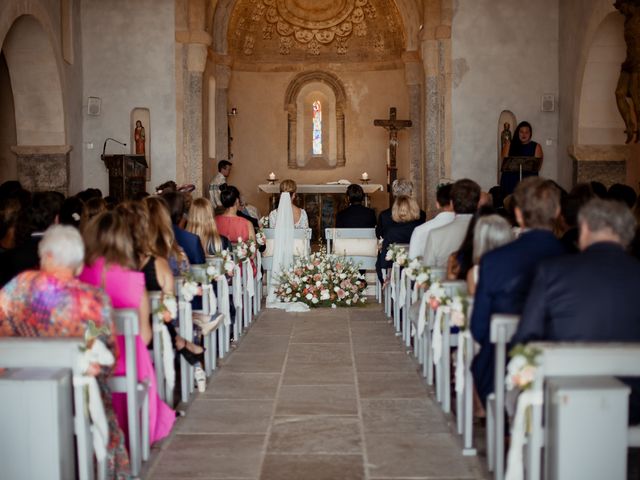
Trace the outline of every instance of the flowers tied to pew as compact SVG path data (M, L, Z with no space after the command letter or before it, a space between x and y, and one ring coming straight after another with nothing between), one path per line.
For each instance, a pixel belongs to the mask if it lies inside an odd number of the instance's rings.
M410 280L415 282L414 288L428 289L431 283L431 268L422 264L421 257L412 260L406 268L405 266L405 271Z
M112 336L112 332L106 324L98 328L93 320L87 321L84 337L84 345L78 346L81 353L79 361L79 369L88 376L96 376L100 374L103 367L111 367L114 363L115 359L112 353L107 346ZM106 374L110 368L107 368Z
M541 352L539 349L526 345L518 344L509 352L510 360L507 366L507 372L505 380L505 385L508 390L518 389L521 390L527 390L532 386L539 363L538 358Z
M334 254L327 254L325 247L307 257L300 257L296 259L290 269L280 274L275 292L278 299L284 302L302 302L313 308L324 307L353 306L367 302L364 293L366 283L359 271L359 266L352 261Z
M447 295L445 290L440 282L433 282L425 293L427 297L429 305L433 310L437 310L439 307L444 306L448 308L450 312L451 325L464 331L467 327L467 320L469 316L469 304L468 297L457 294L452 297Z
M396 244L390 244L387 250L385 257L386 260L396 263L402 267L406 266L408 263L408 256L407 249Z
M233 277L235 265L232 252L226 249L224 249L214 255L215 258L220 259L218 265L208 264L206 270L206 272L209 282L212 283L217 280L219 276L224 275L230 278Z
M256 255L257 249L256 241L252 239L248 239L245 243L239 236L238 241L234 248L234 253L236 261L239 264L247 260L253 259Z

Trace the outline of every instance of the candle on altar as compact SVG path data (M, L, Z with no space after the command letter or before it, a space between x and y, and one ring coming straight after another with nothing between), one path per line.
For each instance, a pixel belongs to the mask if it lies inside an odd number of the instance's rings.
M368 180L369 178L369 176L367 172L364 172L362 175L362 180Z
M388 147L386 153L386 158L387 166L391 165L390 164L390 150Z
M275 180L276 178L276 176L274 172L271 172L268 177L270 181L271 180Z

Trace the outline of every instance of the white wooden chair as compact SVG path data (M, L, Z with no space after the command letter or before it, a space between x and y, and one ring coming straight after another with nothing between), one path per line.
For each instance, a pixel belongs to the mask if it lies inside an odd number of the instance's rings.
M182 289L184 282L183 277L175 277L175 290L178 306L178 334L186 340L193 340L193 324L191 303L187 302L182 299ZM193 391L194 387L194 379L195 369L183 356L179 356L181 387L181 402L188 403L190 395Z
M494 392L487 397L486 406L487 421L486 426L487 462L489 471L494 471L495 480L503 480L504 476L505 460L504 449L505 415L505 380L507 356L507 345L515 333L520 319L519 315L495 314L491 316L490 337L490 342L495 344L495 357Z
M158 311L162 298L162 292L149 292L149 297L151 308L151 312L158 312L152 314L153 350L153 357L154 367L156 374L156 381L158 393L163 400L169 405L173 406L173 388L167 381L167 374L165 371L165 356L170 355L173 359L175 354L173 350L169 352L165 351L164 343L162 340L162 330L166 328L162 316Z
M530 344L533 348L540 350L534 383L532 389L545 393L547 381L551 378L565 378L570 377L584 379L588 377L640 377L640 343L607 343L581 342L571 343L535 342ZM533 404L531 415L531 430L528 436L525 460L525 469L528 479L535 480L549 477L551 463L549 457L552 448L544 448L544 461L542 448L550 445L549 433L546 429L545 418L550 418L551 400L547 394L543 396L544 404ZM640 426L624 426L628 431L622 436L626 442L626 447L640 447ZM588 452L584 452L587 458L579 458L574 461L588 461ZM543 474L542 467L546 469L547 476ZM580 438L574 440L579 442Z
M327 244L327 252L343 256L352 261L363 270L375 272L378 249L378 241L374 228L325 228L325 237ZM382 301L382 293L381 288L382 286L376 274L376 280L375 293L377 301Z
M223 315L222 322L217 330L218 334L218 357L223 358L230 349L231 325L231 321L229 295L229 287L227 282L226 275L216 279L215 292L218 302L218 313ZM210 256L206 257L207 266L212 266L219 272L223 272L222 260L220 257Z
M80 347L84 345L84 340L77 338L49 338L27 337L5 337L0 339L0 368L69 368L74 378L73 384L74 420L73 430L76 438L77 466L77 473L79 480L91 480L95 478L94 467L93 446L87 397L85 395L84 372L79 370L79 363ZM106 465L98 465L98 478L105 478Z
M132 309L114 309L113 314L116 330L119 334L124 336L126 365L125 376L119 377L111 377L108 382L112 392L127 393L127 409L129 437L129 451L132 475L137 476L141 473L142 460L148 460L150 452L149 421L149 380L139 381L138 377L136 347L136 338L139 334L139 322L137 310Z

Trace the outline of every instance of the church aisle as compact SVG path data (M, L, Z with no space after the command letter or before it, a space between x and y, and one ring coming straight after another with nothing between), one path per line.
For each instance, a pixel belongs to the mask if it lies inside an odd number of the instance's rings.
M154 479L262 479L266 480L363 479L478 479L482 477L478 459L462 457L458 440L452 434L446 418L417 373L417 365L405 352L378 304L350 309L326 309L296 314L264 309L236 350L225 360L203 394L197 394L185 417L178 420L174 434L162 446L146 477Z

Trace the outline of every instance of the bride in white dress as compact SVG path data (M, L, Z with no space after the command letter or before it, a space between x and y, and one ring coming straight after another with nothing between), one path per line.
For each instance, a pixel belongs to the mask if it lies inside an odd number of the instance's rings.
M310 308L302 302L280 302L275 295L276 283L281 273L291 266L293 262L294 244L294 228L308 228L308 219L305 211L292 204L292 200L295 196L296 185L293 180L284 180L280 186L281 193L277 209L271 212L269 216L270 227L275 228L274 237L274 246L270 282L268 286L266 303L268 308L281 308L290 311L306 311Z

